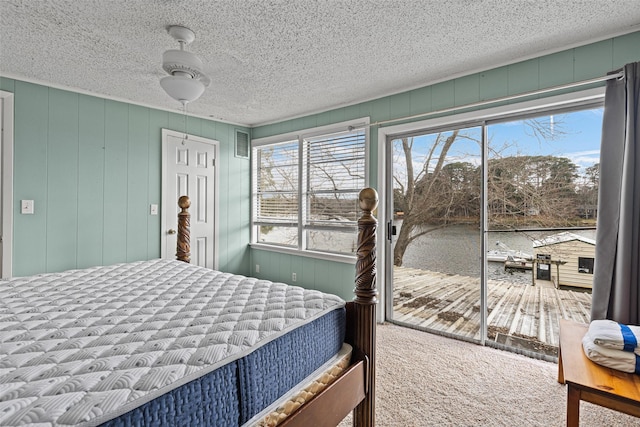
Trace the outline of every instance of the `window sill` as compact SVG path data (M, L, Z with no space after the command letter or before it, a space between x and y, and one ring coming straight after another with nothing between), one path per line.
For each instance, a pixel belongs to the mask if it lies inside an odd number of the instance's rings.
M307 251L259 243L251 243L250 246L253 249L275 252L285 254L305 257L329 261L340 262L350 264L356 264L356 256L343 255L330 253L306 250Z

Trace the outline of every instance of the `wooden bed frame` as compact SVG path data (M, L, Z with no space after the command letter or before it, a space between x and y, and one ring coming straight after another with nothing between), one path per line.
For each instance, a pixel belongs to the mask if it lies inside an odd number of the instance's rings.
M378 203L378 194L373 188L365 188L359 194L359 205L363 213L358 222L358 238L354 300L347 303L347 322L346 341L353 346L353 354L351 364L344 373L322 391L286 418L279 426L291 427L296 426L336 426L353 410L353 427L372 427L375 423L375 365L377 292L376 287L376 239L377 221L372 214ZM191 202L187 196L181 196L177 202L182 211L178 214L177 259L186 262L190 262L190 215L188 211Z

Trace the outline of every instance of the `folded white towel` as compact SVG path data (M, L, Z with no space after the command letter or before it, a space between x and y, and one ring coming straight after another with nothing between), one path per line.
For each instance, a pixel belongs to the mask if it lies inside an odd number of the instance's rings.
M583 348L587 357L594 362L603 366L629 373L640 373L640 356L639 356L633 352L622 351L596 345L593 338L588 331L583 338L582 342Z
M623 324L610 320L593 320L589 326L589 333L593 339L594 343L600 346L612 349L621 350L640 353L640 326L628 325Z

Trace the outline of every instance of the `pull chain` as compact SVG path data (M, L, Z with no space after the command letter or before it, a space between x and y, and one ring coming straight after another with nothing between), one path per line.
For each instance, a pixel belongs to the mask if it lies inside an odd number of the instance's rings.
M186 145L186 141L188 140L187 127L187 106L188 102L184 101L183 102L183 109L184 135L183 139L181 143L182 145Z

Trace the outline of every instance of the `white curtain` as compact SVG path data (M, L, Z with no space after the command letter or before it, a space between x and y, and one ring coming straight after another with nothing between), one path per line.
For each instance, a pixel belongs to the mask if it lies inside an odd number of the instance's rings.
M601 150L600 177L595 262L592 301L591 320L608 319L627 324L640 324L640 143L638 135L640 120L640 62L624 65L623 77L609 80L606 86Z

